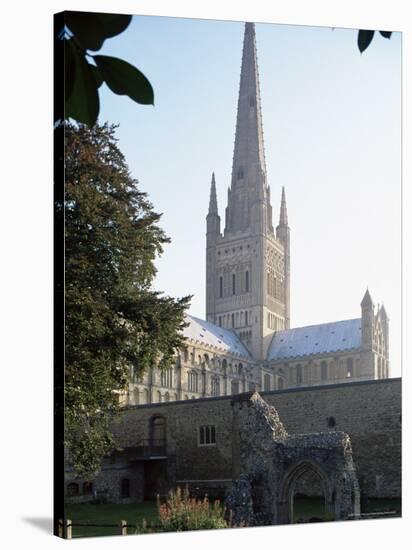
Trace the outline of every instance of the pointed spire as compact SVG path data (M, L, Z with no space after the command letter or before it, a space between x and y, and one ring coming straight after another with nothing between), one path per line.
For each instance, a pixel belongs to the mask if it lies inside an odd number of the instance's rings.
M226 229L233 230L245 229L250 226L250 210L253 204L258 201L263 203L267 201L266 170L261 109L261 104L254 23L246 23L244 32L243 49L240 80L237 113L236 129L233 160L231 186L231 201L228 205L229 216L226 221Z
M218 214L217 198L216 191L215 173L213 171L212 176L210 193L209 210L208 214Z
M388 319L388 316L385 308L383 304L382 303L380 310L381 318Z
M364 307L373 306L373 303L368 288L367 289L361 303L361 306Z
M285 189L283 185L282 187L281 204L279 222L279 226L288 226L287 208L286 203Z
M255 32L254 23L246 23L245 27L238 104L236 132L232 176L237 179L239 170L243 170L245 177L256 176L256 170L266 173L263 136L263 130L261 114L261 105Z

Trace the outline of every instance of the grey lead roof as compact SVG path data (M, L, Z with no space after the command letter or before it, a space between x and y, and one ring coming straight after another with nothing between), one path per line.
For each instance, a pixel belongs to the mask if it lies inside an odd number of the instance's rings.
M185 317L185 321L189 323L189 326L183 329L183 335L187 338L207 345L216 347L226 352L226 353L238 355L247 359L251 359L249 352L234 332L217 326L210 322L208 322L187 314Z
M303 356L349 350L361 347L361 318L303 327L294 328L276 332L269 347L267 358L270 360L277 360L295 358Z

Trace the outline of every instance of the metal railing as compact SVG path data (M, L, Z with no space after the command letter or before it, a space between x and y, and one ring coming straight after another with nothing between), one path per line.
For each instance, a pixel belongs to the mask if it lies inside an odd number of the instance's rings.
M143 439L138 442L135 449L136 453L136 458L153 458L162 457L166 456L166 439L152 439Z

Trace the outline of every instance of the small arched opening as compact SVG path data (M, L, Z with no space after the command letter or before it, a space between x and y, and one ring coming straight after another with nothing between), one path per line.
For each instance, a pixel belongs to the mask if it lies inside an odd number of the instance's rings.
M321 468L314 463L308 460L304 460L292 467L286 474L281 495L280 510L279 509L280 517L282 523L302 523L318 521L322 521L334 518L332 496L333 492L331 489L329 481L326 475Z
M150 423L149 430L150 434L149 447L152 454L155 453L162 454L165 447L166 441L166 419L162 416L157 415L150 418Z

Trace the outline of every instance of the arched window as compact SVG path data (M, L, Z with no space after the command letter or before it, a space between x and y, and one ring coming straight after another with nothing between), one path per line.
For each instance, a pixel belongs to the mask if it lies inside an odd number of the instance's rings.
M236 380L232 380L231 383L231 394L235 394L239 393L239 381Z
M271 388L271 381L270 376L269 374L265 374L264 377L264 391L269 391Z
M125 478L121 480L121 498L130 498L130 480L126 478Z
M301 385L303 380L302 371L302 365L300 364L299 363L296 367L296 385Z
M186 347L183 352L184 360L186 362L188 361L189 357L188 349Z
M280 378L279 376L277 386L279 390L284 389L284 380L281 376Z
M322 361L321 364L321 379L322 381L326 381L328 377L327 367L327 363L326 361Z
M239 168L237 173L237 177L238 179L242 179L244 177L244 173L243 168Z
M248 292L249 292L249 271L246 271L245 276L245 291Z
M224 358L222 361L222 367L225 372L227 368L227 360Z
M157 402L160 403L162 402L162 396L160 391L158 391L157 394Z
M354 372L353 371L353 358L348 358L346 362L346 377L349 378L353 377Z
M219 278L219 297L223 297L223 278L221 275Z
M166 435L166 419L162 416L154 416L150 419L149 430L151 443L160 441L164 442Z
M164 368L161 372L161 386L170 388L171 386L172 388L172 372L171 368Z
M211 381L211 394L215 396L221 395L220 394L220 378L218 377L213 377Z
M235 316L233 312L232 315L232 328L235 328Z
M67 485L67 495L70 496L74 496L79 495L79 485L76 483L72 482Z
M234 274L232 274L232 294L235 295L236 293L236 275Z
M190 371L188 374L188 390L191 392L198 392L198 375L196 371Z
M92 494L93 490L93 486L92 482L87 481L83 483L83 494L86 495Z
M222 316L219 316L218 320L219 322L219 327L222 327Z
M248 311L245 311L245 318L244 316L245 320L245 326L249 325L248 324Z
M165 400L166 402L170 401L170 396L168 392L166 392L165 395Z
M238 368L238 372L239 376L241 373L242 375L243 367L242 363L239 363Z

